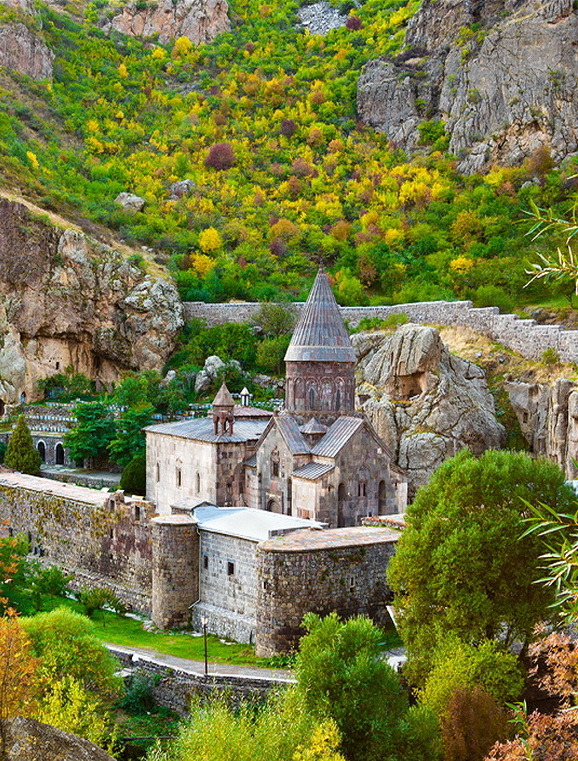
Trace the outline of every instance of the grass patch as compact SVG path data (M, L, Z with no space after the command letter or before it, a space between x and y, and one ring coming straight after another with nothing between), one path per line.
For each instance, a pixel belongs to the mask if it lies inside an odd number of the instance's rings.
M180 631L156 632L148 632L143 629L144 621L125 616L121 616L110 611L96 611L92 618L95 628L95 636L105 642L131 648L140 648L177 657L200 661L204 660L204 648L203 637ZM265 667L269 666L269 660L255 657L254 646L236 643L226 644L214 635L208 635L208 656L210 661L227 664ZM59 606L66 606L79 613L84 613L83 605L74 600L63 598L47 598L43 605L43 610L50 610Z

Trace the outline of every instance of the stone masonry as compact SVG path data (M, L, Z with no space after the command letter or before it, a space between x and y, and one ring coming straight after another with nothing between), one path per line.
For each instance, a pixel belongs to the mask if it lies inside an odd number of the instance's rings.
M546 349L553 349L559 353L562 362L578 363L578 330L566 330L556 325L540 325L530 319L522 319L512 314L501 314L497 307L474 308L471 301L435 301L385 306L363 307L340 307L342 317L353 327L362 319L375 317L384 319L393 314L405 314L412 322L435 325L453 325L467 327L488 337L510 348L531 359L538 359ZM199 318L205 320L209 326L229 322L250 322L261 308L261 304L257 302L210 304L202 302L186 302L184 306L186 319ZM299 311L304 304L296 303L295 308Z

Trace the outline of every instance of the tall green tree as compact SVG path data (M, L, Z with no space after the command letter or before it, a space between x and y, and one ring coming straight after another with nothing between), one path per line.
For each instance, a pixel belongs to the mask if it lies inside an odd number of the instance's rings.
M437 640L447 632L454 632L466 643L502 637L507 645L517 638L528 642L535 623L545 616L553 597L552 591L536 583L542 574L540 557L544 546L537 536L522 536L525 529L524 516L527 509L524 500L531 498L545 501L558 511L564 511L574 496L561 470L549 461L531 459L528 455L506 451L488 451L478 458L464 450L437 469L427 486L421 488L407 512L407 528L403 531L388 570L388 580L395 596L402 635L414 665L413 678L420 682L428 671L428 654L434 651Z
M74 414L77 420L77 425L64 436L64 441L73 460L82 460L89 459L98 464L108 458L108 448L116 433L116 424L112 412L107 404L101 400L96 402L81 403L74 408Z
M10 437L4 460L5 466L21 472L35 475L40 472L41 456L34 446L30 430L23 414L18 419Z
M146 441L143 428L152 422L155 409L149 403L142 406L126 410L117 421L116 428L116 434L109 444L108 449L112 460L122 466L127 466L136 456L145 454Z

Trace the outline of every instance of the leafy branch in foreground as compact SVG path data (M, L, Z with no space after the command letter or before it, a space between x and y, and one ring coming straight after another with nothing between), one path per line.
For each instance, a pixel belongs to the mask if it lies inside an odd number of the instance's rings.
M534 241L548 231L555 230L566 235L566 243L567 253L558 247L555 254L551 253L546 255L537 252L540 261L531 265L525 272L532 277L523 287L527 287L533 282L540 279L557 281L571 279L575 280L575 294L578 295L578 258L571 245L571 241L578 232L577 206L573 207L571 221L556 217L552 209L542 209L531 201L531 211L525 212L534 219L535 223L527 234Z
M546 561L543 567L547 574L537 582L556 588L556 601L553 606L559 609L567 622L578 620L578 502L577 500L575 513L560 513L540 501L537 505L526 504L532 514L527 520L532 524L523 535L536 534L544 541L547 551L541 555L541 559Z

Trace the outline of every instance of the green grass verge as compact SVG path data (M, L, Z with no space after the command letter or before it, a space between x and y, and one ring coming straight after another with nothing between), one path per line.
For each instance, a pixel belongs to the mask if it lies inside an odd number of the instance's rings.
M180 631L164 632L148 632L143 629L143 621L104 610L96 612L92 619L95 629L95 635L105 642L131 648L140 648L167 655L199 661L204 660L204 648L203 637ZM210 662L237 665L280 668L290 665L291 657L279 656L269 659L256 657L253 646L242 644L225 642L213 635L208 635L208 657ZM66 606L79 613L84 613L84 608L79 602L66 598L45 598L41 609L50 610L59 606ZM383 648L399 647L402 643L395 629L384 631Z

